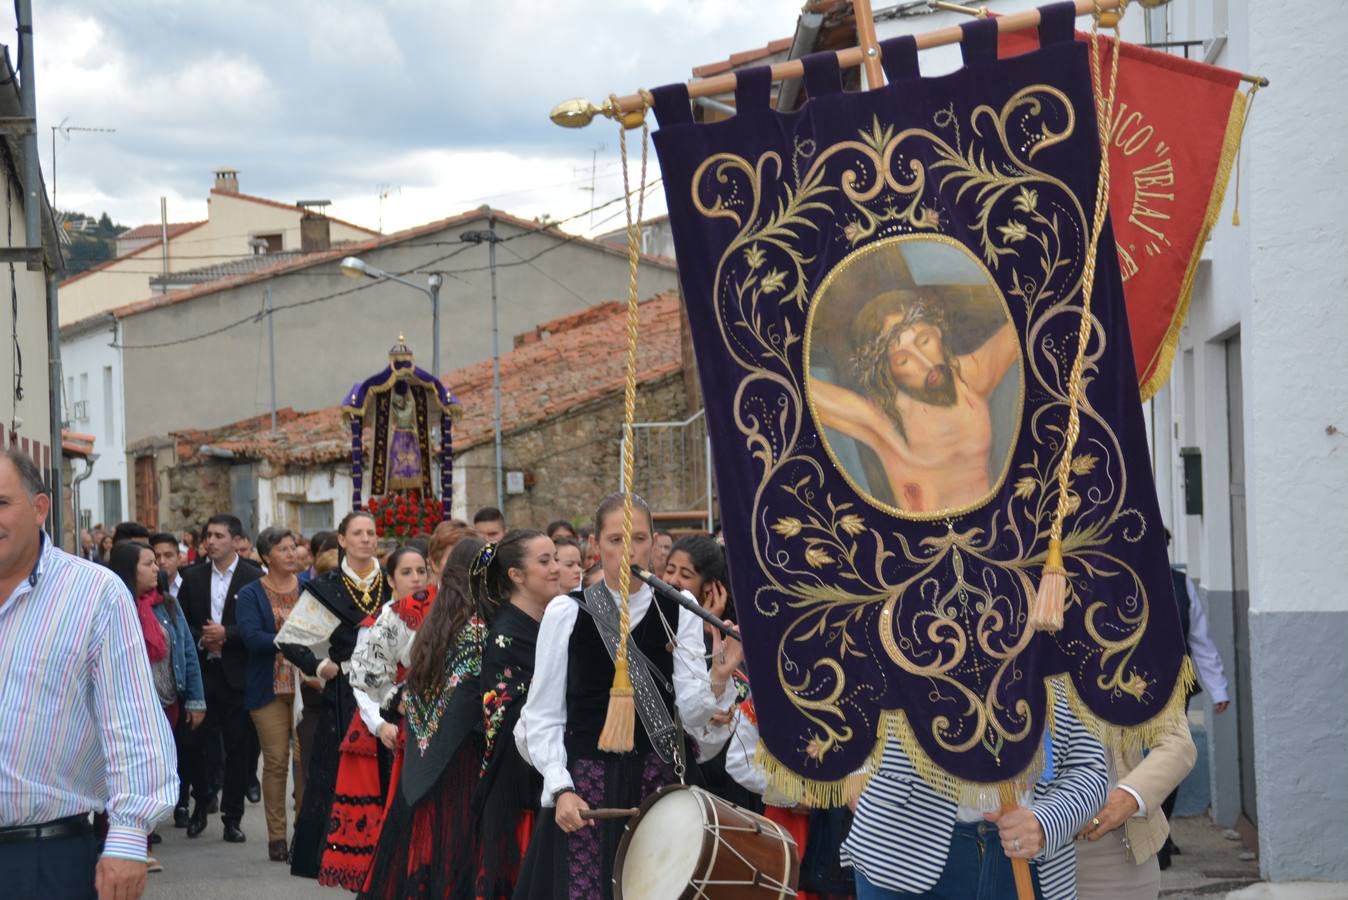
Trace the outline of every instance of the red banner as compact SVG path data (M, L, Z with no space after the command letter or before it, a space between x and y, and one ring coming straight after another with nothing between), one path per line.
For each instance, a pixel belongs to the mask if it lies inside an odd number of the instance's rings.
M1218 215L1239 143L1246 103L1237 73L1124 42L1120 64L1114 118L1110 130L1111 175L1110 211L1120 262L1138 380L1144 401L1166 382L1204 244ZM1039 45L1035 31L1001 34L998 53L1004 58L1031 51Z

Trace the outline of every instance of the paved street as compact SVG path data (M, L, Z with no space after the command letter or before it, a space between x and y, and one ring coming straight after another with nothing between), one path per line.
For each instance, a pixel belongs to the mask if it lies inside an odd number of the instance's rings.
M233 900L240 897L250 900L304 900L311 897L338 900L347 894L337 889L321 888L313 881L291 877L287 865L266 860L265 827L261 806L249 804L243 825L249 841L242 845L227 844L220 838L221 827L217 819L203 836L189 842L184 831L167 825L159 830L165 841L156 849L166 871L149 876L146 900ZM1222 832L1203 817L1177 819L1174 833L1185 851L1171 870L1163 874L1161 896L1170 900L1219 897L1258 881L1257 863L1238 859L1243 846L1222 837Z
M265 820L261 804L249 804L242 825L248 839L245 844L227 844L221 837L223 827L217 815L205 833L193 840L187 839L185 830L173 828L171 822L164 823L159 830L164 842L156 847L155 854L163 864L165 871L149 875L146 900L219 900L241 898L252 900L300 900L313 897L334 900L350 895L336 889L322 888L313 881L290 876L287 864L268 861Z

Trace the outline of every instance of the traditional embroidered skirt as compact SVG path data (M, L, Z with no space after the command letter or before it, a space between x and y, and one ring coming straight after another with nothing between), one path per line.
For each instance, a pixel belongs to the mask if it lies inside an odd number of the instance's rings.
M555 810L550 807L540 810L514 895L519 900L611 900L613 871L618 845L627 821L603 821L570 834L562 832L555 822ZM677 781L671 767L652 752L599 759L575 759L569 766L577 793L592 807L635 807L660 787Z
M340 758L326 843L318 876L319 883L329 886L340 886L352 891L360 890L365 881L379 836L384 816L384 780L381 776L379 744L357 712L352 718L340 748Z
M414 898L452 898L466 900L474 895L473 874L477 869L476 851L477 843L472 832L471 797L478 775L484 748L481 735L470 735L446 765L432 790L414 807L409 806L398 783L392 782L387 813L360 897L372 900L410 900Z

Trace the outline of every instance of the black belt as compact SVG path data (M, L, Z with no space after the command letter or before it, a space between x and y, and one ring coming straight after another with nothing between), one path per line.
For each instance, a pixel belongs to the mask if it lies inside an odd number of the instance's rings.
M93 827L87 814L82 814L55 820L46 823L35 825L0 828L0 844L48 840L72 837L92 833Z

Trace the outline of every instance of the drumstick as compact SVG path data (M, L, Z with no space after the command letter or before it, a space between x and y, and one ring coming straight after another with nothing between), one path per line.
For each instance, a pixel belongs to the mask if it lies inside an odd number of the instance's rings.
M1028 860L1018 857L1010 858L1016 890L1017 900L1034 900L1035 895ZM1012 812L1020 806L1014 790L1009 784L1000 785L1001 813Z
M580 818L588 820L626 819L635 816L639 813L639 808L593 808L579 811Z

